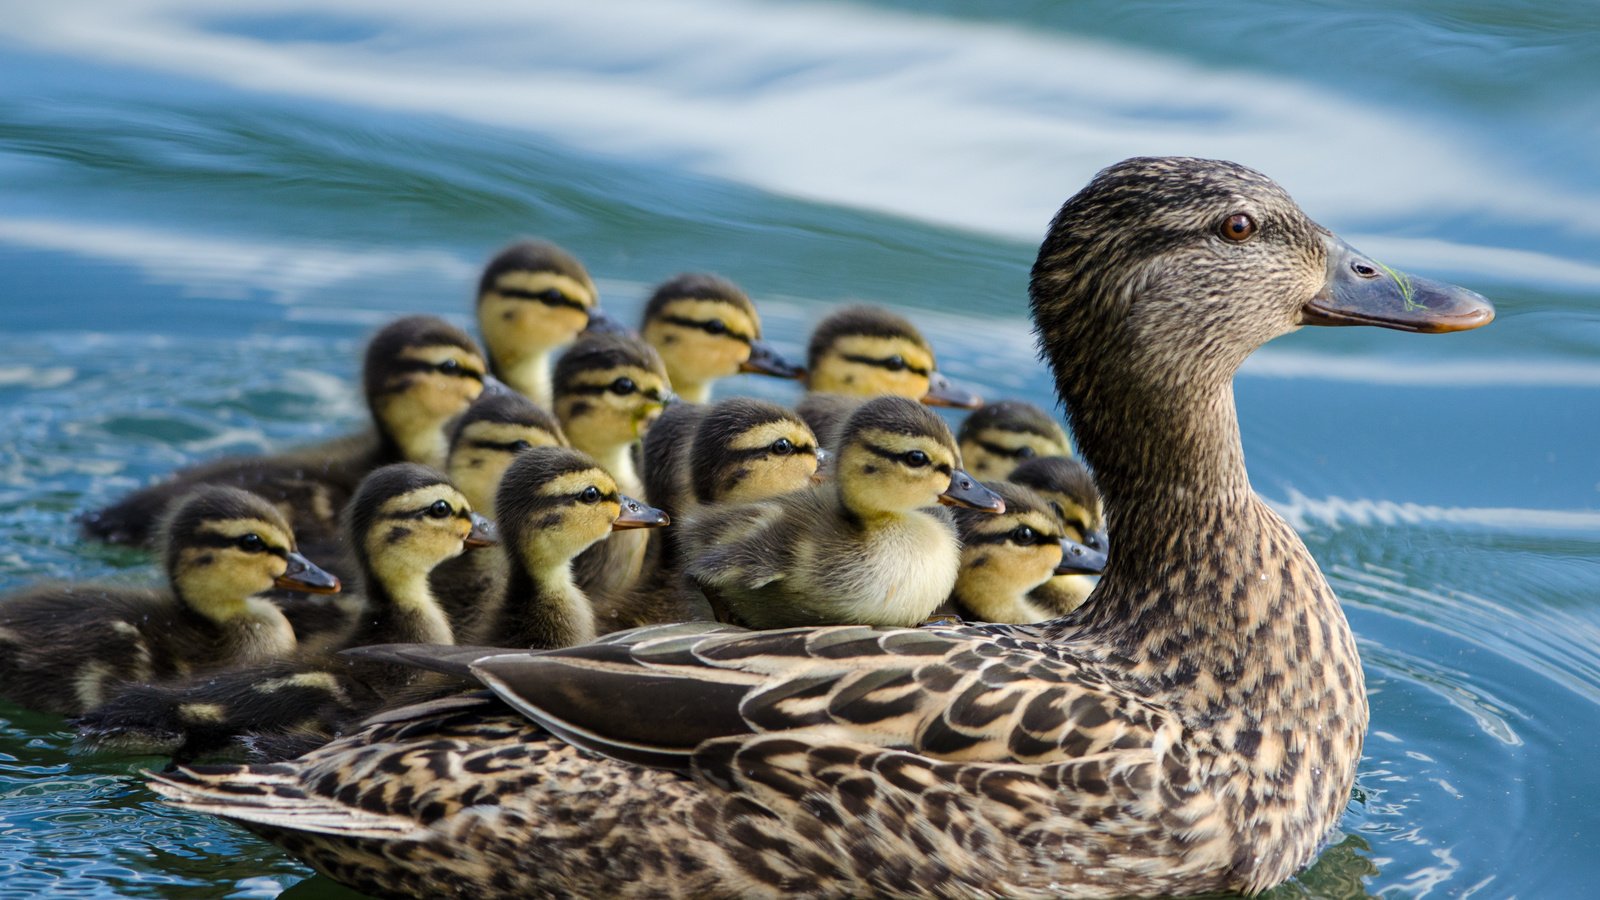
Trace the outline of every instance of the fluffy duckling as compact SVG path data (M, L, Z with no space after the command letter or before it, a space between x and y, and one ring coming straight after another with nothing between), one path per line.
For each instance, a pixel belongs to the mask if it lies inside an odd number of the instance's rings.
M591 323L591 317L598 313L598 291L583 265L571 253L547 241L523 240L504 249L488 263L480 279L476 304L478 323L497 377L541 406L549 407L552 402L550 358L556 351L574 341Z
M958 430L957 437L964 464L973 475L986 481L1004 479L1021 463L1039 457L1072 456L1071 444L1062 426L1041 408L1020 400L1005 400L984 406L967 416Z
M0 696L27 707L65 715L93 708L120 685L282 657L294 653L298 642L288 621L274 604L255 596L276 585L314 593L337 593L341 583L296 552L293 534L283 516L264 499L236 488L202 485L178 501L159 530L168 588L158 590L99 584L41 585L0 599Z
M961 568L944 610L967 621L1021 624L1041 622L1059 615L1053 609L1033 602L1030 592L1058 577L1096 575L1105 569L1106 553L1090 549L1066 536L1066 530L1046 499L1027 487L995 480L984 484L1003 498L1006 511L996 516L959 508L953 511L962 544Z
M1061 456L1050 456L1028 460L1011 472L1008 481L1029 488L1043 497L1064 528L1068 539L1093 552L1105 554L1109 551L1102 500L1087 467L1078 460ZM1095 587L1096 580L1087 573L1062 573L1052 578L1030 591L1029 602L1056 615L1064 615L1082 605Z
M958 468L959 454L948 428L935 413L903 397L882 397L867 401L848 420L841 436L833 481L754 503L711 510L686 522L687 560L685 575L706 597L721 620L756 628L849 623L901 627L923 622L948 595L955 583L960 555L958 537L947 513L926 509L938 503L969 506L997 513L1005 508L999 497Z
M364 476L381 465L407 460L435 466L443 464L446 449L445 424L461 412L485 389L486 363L471 336L442 320L431 316L409 316L386 325L368 342L363 367L363 385L374 428L367 432L272 456L226 458L190 467L82 518L87 535L114 543L148 544L154 524L172 501L198 484L227 484L247 489L276 504L313 557L318 555L310 549L337 542L339 514Z
M713 381L742 372L756 373L791 379L803 377L805 370L785 359L776 349L761 339L761 324L754 305L743 291L727 279L712 274L694 273L680 275L658 286L644 308L641 337L657 349L664 360L673 390L686 402L698 404L709 402Z

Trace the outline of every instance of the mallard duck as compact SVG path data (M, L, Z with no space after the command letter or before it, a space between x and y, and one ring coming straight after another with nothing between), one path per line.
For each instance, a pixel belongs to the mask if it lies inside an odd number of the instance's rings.
M1066 537L1091 551L1102 554L1108 553L1109 541L1105 532L1103 504L1091 474L1080 461L1061 456L1031 458L1015 468L1006 480L1029 488L1042 496L1066 530ZM1097 581L1084 572L1057 575L1030 591L1028 599L1030 603L1055 615L1064 615L1085 602Z
M713 381L742 372L755 373L790 379L803 377L804 370L786 359L761 337L761 324L754 305L743 291L726 279L712 274L690 273L674 277L656 288L645 307L640 333L662 355L674 391L686 402L698 404L709 402Z
M390 692L415 680L416 672L399 666L350 663L322 650L312 650L276 662L240 666L198 677L129 686L76 721L82 743L101 748L171 753L180 758L216 751L241 735L296 733L325 740L338 722L376 708ZM418 464L400 463L380 468L362 481L345 514L348 541L361 574L356 590L360 609L349 629L329 644L335 648L404 642L450 644L455 636L428 583L432 568L471 549L495 543L494 526L472 510L464 497L438 472Z
M774 628L805 624L911 625L922 622L946 599L955 581L960 552L956 532L947 514L926 508L941 502L999 512L1005 507L998 497L958 468L959 456L948 428L936 414L913 401L893 396L869 399L849 419L842 430L833 481L745 505L719 507L690 518L684 523L685 577L702 592L722 620L751 627Z
M298 645L290 624L275 605L257 596L275 585L322 594L338 592L341 583L298 553L290 527L278 510L258 496L230 487L200 486L181 498L158 529L167 581L165 590L102 584L45 584L0 598L0 695L21 705L53 713L73 714L95 706L121 684L177 676L236 664L258 662L292 654Z
M552 405L551 358L556 351L574 341L598 315L598 292L585 267L571 253L548 241L522 240L502 250L486 266L479 281L476 305L477 321L497 377L544 408Z
M730 896L993 895L1102 897L1264 891L1308 863L1347 805L1368 717L1361 666L1347 621L1303 542L1249 487L1231 394L1233 371L1261 343L1307 324L1365 324L1411 331L1461 331L1490 321L1493 308L1473 292L1402 275L1363 256L1314 223L1268 178L1231 162L1144 158L1110 166L1060 209L1041 248L1030 286L1034 316L1079 448L1102 488L1116 551L1092 599L1074 614L1040 625L881 630L854 626L752 633L699 624L636 630L560 651L487 656L464 665L515 711L478 697L393 712L289 765L184 771L153 777L152 786L176 805L237 819L338 880L375 894L510 897L529 894Z
M371 431L272 456L226 458L188 468L81 518L87 535L113 543L148 544L162 511L175 499L198 484L229 484L260 494L279 507L311 557L321 562L318 552L337 542L339 514L364 476L381 465L407 460L435 466L443 464L446 449L445 426L485 389L486 364L474 341L465 332L432 316L409 316L386 325L368 343L363 368L364 391L373 422Z
M999 516L958 508L953 511L962 546L960 567L954 587L942 611L966 620L997 623L1028 624L1053 618L1060 614L1034 601L1031 592L1059 577L1099 575L1107 562L1105 551L1092 549L1067 536L1066 529L1045 498L1025 486L1000 481L983 483L1002 498L1006 508Z
M1047 412L1032 404L1018 400L1006 400L986 405L968 415L956 433L965 468L975 476L986 481L1006 478L1019 465L1037 457L1071 457L1071 446L1063 428Z

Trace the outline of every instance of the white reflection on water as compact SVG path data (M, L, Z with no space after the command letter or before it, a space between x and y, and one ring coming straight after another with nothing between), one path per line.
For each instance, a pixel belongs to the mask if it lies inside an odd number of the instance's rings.
M1553 233L1600 234L1600 202L1541 173L1509 171L1494 124L1446 123L1415 110L1392 109L1281 76L1203 68L1180 58L1067 36L835 4L762 5L736 0L616 0L606 3L385 0L88 0L15 6L0 22L0 33L35 47L104 65L132 64L252 90L329 99L376 109L446 115L546 134L588 149L675 161L688 169L789 195L879 210L986 232L1035 239L1058 202L1108 161L1139 154L1187 154L1239 159L1278 177L1315 215L1330 221L1383 221L1400 214L1467 215L1550 226ZM255 37L292 20L294 38Z

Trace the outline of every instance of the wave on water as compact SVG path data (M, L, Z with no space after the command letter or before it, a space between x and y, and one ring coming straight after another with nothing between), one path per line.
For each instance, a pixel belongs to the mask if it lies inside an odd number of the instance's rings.
M1600 511L1511 508L1488 508L1452 507L1377 499L1350 499L1334 496L1316 499L1291 489L1286 500L1270 501L1273 508L1298 530L1305 531L1318 524L1337 530L1342 526L1446 524L1460 526L1476 526L1523 533L1547 533L1600 535Z

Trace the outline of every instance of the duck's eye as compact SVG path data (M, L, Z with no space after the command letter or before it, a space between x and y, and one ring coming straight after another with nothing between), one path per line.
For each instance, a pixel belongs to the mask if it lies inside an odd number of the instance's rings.
M1014 456L1019 459L1030 459L1034 457L1036 452L1032 447L1024 446L1017 449Z
M440 372L446 374L457 374L461 369L461 365L457 359L447 359L437 364L436 368Z
M548 304L564 304L568 299L564 293L559 289L551 288L543 292L541 297L542 301Z
M727 332L727 326L721 319L713 319L706 322L703 327L706 332L712 335L721 335Z
M519 439L510 443L509 448L513 454L521 453L532 448L532 444L528 441Z
M911 467L916 468L927 466L930 462L930 458L926 452L919 450L911 450L903 455L902 459L905 464Z
M1011 532L1010 537L1011 541L1020 545L1032 545L1039 542L1037 532L1029 526L1024 525L1016 528Z
M907 364L903 357L899 355L895 355L888 358L884 361L884 367L890 371L898 372L907 369Z
M617 395L625 395L633 393L637 390L637 384L630 378L623 376L614 380L610 386L610 390Z
M769 446L769 452L775 455L789 455L794 449L794 444L787 438L779 438Z
M1233 242L1242 242L1249 239L1256 233L1257 227L1253 217L1244 213L1235 213L1224 220L1220 225L1219 232L1222 237Z
M436 501L427 509L427 515L432 518L441 519L449 517L454 514L454 510L450 503L446 500L441 499Z
M266 551L267 546L264 540L257 534L253 533L249 533L238 538L236 544L239 549L245 552L252 553L258 553Z
M592 485L585 488L579 495L579 499L583 502L589 504L598 503L602 498L602 492L596 487Z

